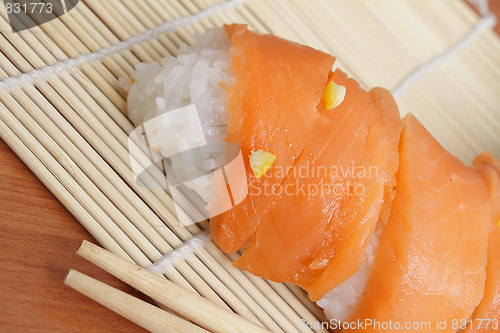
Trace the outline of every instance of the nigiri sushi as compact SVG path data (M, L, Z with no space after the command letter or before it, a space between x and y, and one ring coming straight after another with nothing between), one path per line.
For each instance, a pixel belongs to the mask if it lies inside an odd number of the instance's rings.
M335 58L320 51L275 37L250 31L245 25L233 24L195 35L196 42L193 46L182 45L177 56L163 59L160 63L138 65L133 77L128 97L130 117L137 126L151 119L158 119L148 137L150 146L167 157L174 150L211 141L221 141L238 145L243 157L243 174L236 187L226 184L234 175L227 171L208 182L197 180L187 181L185 185L197 192L207 204L212 239L226 253L241 251L241 257L233 263L236 267L273 281L297 284L308 292L310 298L324 308L329 318L348 323L367 319L400 323L432 321L432 331L453 332L452 322L485 316L497 319L500 300L497 222L500 217L500 163L493 156L483 155L476 160L474 168L465 166L442 148L412 115L406 116L403 126L396 103L390 93L381 87L367 91L339 69L333 70ZM181 156L172 157L172 167L181 177L197 168L214 169L220 161L201 149L189 161L189 168ZM169 111L189 105L196 105L203 132L201 136L195 133L196 122L173 116ZM224 204L218 199L220 193L244 188L248 193L244 199L220 213ZM444 330L435 324L441 320L449 323ZM468 325L469 332L484 332Z
M312 132L300 157L296 160L280 188L289 189L293 196L283 190L272 198L270 207L256 219L260 225L249 247L233 265L270 280L297 284L306 290L312 300L316 301L356 272L359 268L370 237L378 220L385 198L388 203L395 181L394 175L397 165L397 145L400 128L399 114L389 93L381 89L375 89L369 93L360 88L356 82L338 70L331 74L329 80L347 88L345 100L334 110L326 110L323 102L318 101L318 119L313 123ZM320 172L323 166L336 166L329 169L329 174ZM310 175L304 178L297 170L309 170ZM345 174L334 172L337 168L341 170L349 170ZM239 223L240 216L232 215L235 222ZM300 188L308 189L301 194ZM256 201L252 196L246 199Z
M392 322L393 330L404 329L414 331L439 332L454 332L459 329L452 324L469 319L482 298L486 276L487 248L491 216L491 201L488 189L480 174L471 167L466 166L443 149L413 116L409 115L405 119L400 144L400 162L397 177L397 191L387 223L383 228L375 262L362 296L347 322L364 322L365 326L349 327L346 332L373 332L388 331L387 323ZM447 322L446 326L438 326L442 322Z

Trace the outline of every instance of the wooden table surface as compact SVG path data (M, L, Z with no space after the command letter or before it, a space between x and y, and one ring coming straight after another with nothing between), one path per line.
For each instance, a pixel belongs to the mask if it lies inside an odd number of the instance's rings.
M74 268L99 280L142 299L146 298L108 274L77 256L75 252L83 239L95 241L10 149L4 142L0 140L0 332L5 333L38 332L111 332L146 332L144 330L64 285L63 281L70 268ZM492 0L489 5L500 18L500 0ZM496 25L495 31L500 34L500 26Z

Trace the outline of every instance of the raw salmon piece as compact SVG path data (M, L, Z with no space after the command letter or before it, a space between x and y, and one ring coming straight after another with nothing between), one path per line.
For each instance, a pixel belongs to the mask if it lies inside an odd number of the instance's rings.
M495 223L491 225L493 229L496 225L495 224L500 217L500 161L491 154L492 153L487 151L477 156L473 162L474 167L480 172L483 178L486 182L490 191L491 196L492 200L492 211L493 219Z
M500 329L500 225L498 224L500 220L500 160L496 159L490 152L485 152L477 157L474 161L474 165L488 185L490 192L492 203L492 221L491 225L492 229L488 239L488 262L486 268L486 281L484 295L480 303L475 312L471 322L466 329L464 333L477 333L498 332Z
M243 202L229 211L210 219L211 237L224 252L235 252L243 246L259 227L262 217L269 206L273 196L269 189L283 181L287 170L302 152L311 132L311 127L318 116L316 108L320 101L331 69L335 60L332 56L305 46L284 40L274 36L255 33L247 30L246 25L232 25L224 27L232 37L231 59L236 81L232 87L225 87L228 94L228 106L230 115L228 134L226 140L240 146L244 159L247 176L247 180L250 185L249 194ZM249 163L249 154L260 149L276 155L276 160L264 177L259 180L255 178Z
M399 153L392 153L392 151L397 149L402 128L402 123L400 118L399 109L391 93L383 88L377 87L370 90L369 94L370 94L374 103L381 111L380 115L384 123L389 145L388 148L391 152L387 164L387 172L384 173L385 178L384 189L384 202L379 217L383 224L385 224L389 215L393 200L396 194L396 179L395 174L398 168L399 162Z
M359 87L358 83L339 70L330 77L336 84L346 86L346 99L334 110L325 110L323 103L318 106L318 112L321 116L315 122L304 150L276 193L271 206L262 219L262 224L250 246L233 265L262 277L278 282L289 282L297 284L307 290L312 300L317 300L355 273L361 265L368 241L380 214L385 196L391 201L398 161L397 146L401 125L398 109L390 93L378 87L369 93Z
M373 269L360 300L347 322L353 322L369 320L381 326L372 325L345 330L351 332L389 332L381 325L391 322L394 331L457 332L452 326L452 320L469 319L483 294L486 275L487 245L492 210L489 191L480 174L472 168L465 165L446 151L411 114L405 118L399 146L400 154L399 169L397 173L397 191L388 220L383 230ZM396 326L403 328L408 325L428 323L429 327L396 330ZM440 329L435 323L447 321L446 328Z

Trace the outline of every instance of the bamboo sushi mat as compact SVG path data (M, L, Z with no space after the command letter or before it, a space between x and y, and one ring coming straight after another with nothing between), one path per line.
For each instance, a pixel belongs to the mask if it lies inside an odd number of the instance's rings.
M149 266L206 228L206 223L183 228L176 225L172 200L165 191L138 189L133 180L127 148L127 136L134 128L126 117L126 94L117 82L119 77L129 78L136 63L157 61L168 55L175 55L181 42L192 43L194 32L225 23L248 23L252 30L270 33L314 47L338 57L337 65L359 81L366 88L381 86L392 89L418 67L449 49L474 29L479 17L461 0L351 0L347 1L253 0L240 1L190 0L84 0L61 18L13 35L3 5L0 14L0 136L95 238L106 248L144 267ZM462 50L426 73L397 98L402 115L413 112L440 142L455 155L467 163L485 149L500 157L500 40L491 30L485 30ZM165 276L176 283L277 332L297 332L301 318L309 322L323 319L322 312L296 287L264 281L230 266L238 254L226 255L209 241L166 268ZM182 207L187 215L197 214L197 203L186 200ZM300 329L301 332L327 332L322 329Z

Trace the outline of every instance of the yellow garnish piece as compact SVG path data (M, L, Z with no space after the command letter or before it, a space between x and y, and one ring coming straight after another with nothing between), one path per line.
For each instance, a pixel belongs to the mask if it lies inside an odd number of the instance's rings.
M497 225L500 229L500 218L497 222Z
M257 179L260 179L269 169L275 161L277 156L263 150L259 149L259 150L251 153L250 158L250 164L252 168L253 172Z
M325 106L327 110L330 110L336 107L342 103L345 97L346 92L346 88L344 86L338 85L331 81L327 86L324 92L323 97L324 103L325 101Z

